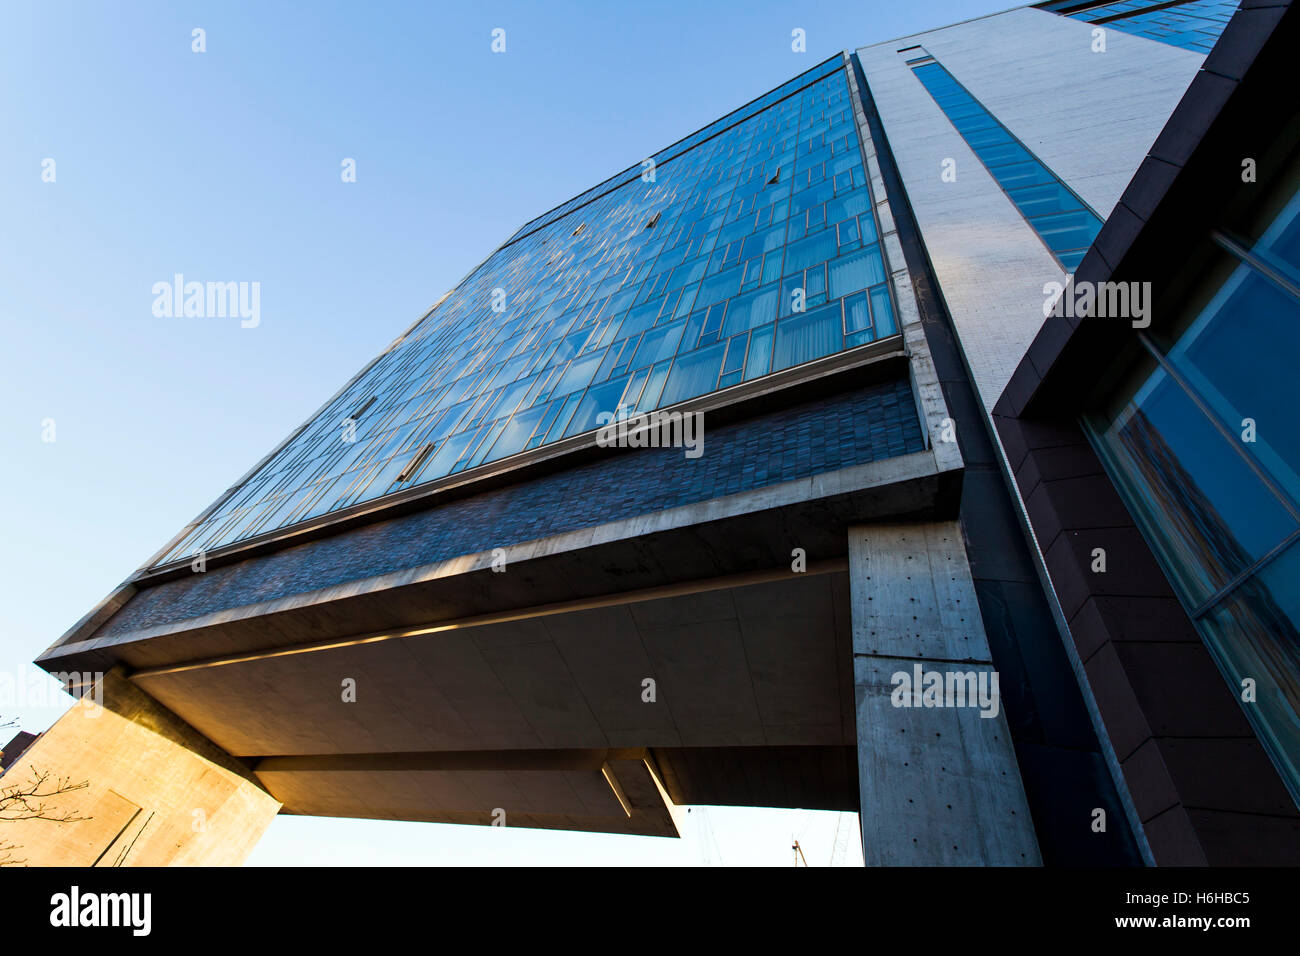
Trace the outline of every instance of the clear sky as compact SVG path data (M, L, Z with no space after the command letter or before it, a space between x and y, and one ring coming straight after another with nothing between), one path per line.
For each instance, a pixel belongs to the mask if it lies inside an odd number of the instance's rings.
M0 715L43 731L67 704L26 689L40 673L28 663L247 470L524 222L838 52L1007 8L1000 0L662 2L360 3L9 3L0 6L0 508ZM281 816L274 822L249 862L263 864L589 863L598 864L791 864L790 837L799 837L813 866L830 862L837 824L852 825L847 861L861 863L855 816L713 807L692 812L684 840ZM238 318L155 318L153 286L179 273L192 280L260 282L260 324L243 329ZM806 53L790 49L794 29L806 31ZM356 182L342 182L341 163L355 160ZM192 52L194 28L205 30L206 52ZM505 30L505 53L491 52L495 28Z

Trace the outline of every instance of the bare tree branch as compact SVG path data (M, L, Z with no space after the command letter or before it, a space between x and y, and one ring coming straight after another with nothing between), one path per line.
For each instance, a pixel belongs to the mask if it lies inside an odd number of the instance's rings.
M88 781L72 783L71 778L59 777L51 780L49 771L39 771L33 768L29 780L22 784L15 784L0 788L0 822L34 819L46 820L59 823L77 822L89 818L78 816L75 811L58 811L46 802L51 798L88 787Z
M60 810L50 800L88 787L89 781L74 783L67 777L51 777L50 771L30 768L28 780L0 787L0 823L34 819L58 823L73 823L93 818L80 816L76 810ZM21 847L6 841L0 841L0 866L25 865L25 859L14 858L14 852ZM0 720L0 728L12 726L15 720Z
M26 858L14 858L13 853L18 847L9 843L5 842L0 844L0 867L11 866L26 866Z

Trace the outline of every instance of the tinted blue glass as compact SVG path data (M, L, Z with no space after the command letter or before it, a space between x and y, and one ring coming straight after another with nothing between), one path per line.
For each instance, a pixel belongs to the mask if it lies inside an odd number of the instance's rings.
M818 234L790 244L786 250L785 267L787 274L827 260L836 254L836 241L834 235L824 231Z
M750 346L743 377L747 380L767 374L771 366L771 358L775 326L770 324L753 331L750 337Z
M728 348L722 367L722 373L725 377L729 373L738 372L743 369L746 351L748 344L748 336L742 334L729 339Z
M628 383L628 378L621 378L596 388L589 389L582 398L573 417L565 431L566 436L587 431L597 427L600 412L616 412Z
M727 342L720 342L680 357L674 362L664 389L661 405L668 405L712 391L717 385L717 380Z
M1293 794L1300 798L1300 670L1300 590L1295 586L1300 577L1300 544L1293 544L1201 621L1201 631L1234 688L1240 688L1245 677L1254 680L1256 690L1255 704L1246 709Z
M729 337L770 322L776 318L778 287L771 285L732 299L728 306L721 334Z
M1002 166L990 171L1003 189L1007 191L1014 201L1019 192L1025 188L1053 184L1060 185L1058 180L1041 164L1035 161L1027 161ZM1066 208L1077 208L1078 202L1070 193L1073 203Z
M777 325L773 368L777 370L804 363L831 353L839 349L843 336L840 301L780 320Z
M863 292L846 298L844 302L844 326L846 335L862 332L871 328L871 320L867 294Z
M642 339L631 362L631 367L638 369L672 357L677 351L683 335L686 323L679 321L656 329L646 334Z
M1098 230L1096 217L1088 210L1080 208L1071 211L1037 215L1030 220L1038 230L1046 243L1055 251L1062 251L1072 249L1087 248L1095 237Z
M654 156L654 164L634 166L526 224L398 340L162 560L173 560L421 484L594 428L602 411L661 407L869 341L894 325L892 318L848 339L839 328L839 297L884 275L842 58L837 57ZM797 323L780 336L773 325L780 311L789 314L795 289L809 311L825 303L836 316L835 335L796 336ZM782 365L771 361L780 337ZM826 262L837 264L828 289Z
M1157 368L1135 382L1125 405L1110 420L1094 424L1102 449L1149 539L1173 580L1194 607L1298 529L1295 521L1217 429L1203 416L1189 397L1163 370Z
M877 337L886 337L896 333L895 316L890 293L887 285L881 285L870 290L870 295L873 323L876 330Z
M1046 184L1016 187L1008 190L1009 194L1028 219L1059 212L1063 212L1078 208L1078 201L1069 190L1054 181Z
M1255 457L1278 486L1300 504L1300 421L1293 411L1294 358L1300 354L1300 302L1245 264L1239 265L1199 316L1168 352L1168 358L1231 433L1240 433L1247 418L1254 422L1254 440L1242 443L1243 450Z
M1239 5L1238 0L1190 0L1170 6L1167 0L1123 0L1119 2L1100 5L1065 15L1091 23L1101 23L1106 29L1114 29L1188 49L1209 53ZM1070 4L1048 4L1047 9L1056 9Z
M929 60L911 66L915 74L988 170L1066 269L1073 270L1101 229L1102 221L1056 178L1049 169L1022 145L937 62Z
M1253 248L1253 252L1281 272L1295 284L1300 285L1300 194L1296 194L1265 231Z
M830 296L835 299L884 281L885 273L878 247L870 246L865 249L850 253L835 260L830 263Z
M1030 153L1021 146L1013 142L1006 142L979 146L974 146L974 150L982 162L989 168L1022 162L1031 162L1033 158Z
M1059 253L1058 256L1062 265L1068 272L1072 272L1077 269L1085 256L1087 249Z

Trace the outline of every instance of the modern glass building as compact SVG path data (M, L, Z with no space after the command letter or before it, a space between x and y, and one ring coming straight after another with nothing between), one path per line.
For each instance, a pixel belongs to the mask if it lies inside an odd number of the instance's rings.
M51 673L104 676L104 705L124 723L60 720L21 759L95 761L94 824L49 853L59 863L125 848L140 863L238 860L275 812L545 828L674 837L688 804L857 810L868 865L1105 865L1293 863L1300 859L1300 667L1291 568L1300 558L1300 445L1282 392L1297 345L1300 267L1294 110L1262 108L1283 80L1297 22L1287 6L1131 2L1030 6L840 53L524 225L38 660ZM1052 287L1109 281L1151 285L1149 321L1050 315ZM599 425L656 411L703 415L704 451L602 444ZM172 840L197 797L228 810L226 826Z
M659 409L899 334L849 97L844 58L837 56L530 223L503 244L157 562L180 560L439 480L595 429L602 411L624 416Z

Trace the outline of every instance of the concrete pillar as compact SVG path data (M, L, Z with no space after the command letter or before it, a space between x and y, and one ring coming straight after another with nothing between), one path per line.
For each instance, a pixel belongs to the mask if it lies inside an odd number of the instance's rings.
M849 528L849 556L862 833L866 865L1041 865L1041 861L1007 722L994 691L994 671L958 523L952 521L921 524L862 525Z
M40 793L51 793L61 782L86 786L26 801L45 805L45 816L77 818L69 822L16 818L18 808L11 799L0 813L0 847L6 847L11 861L40 866L108 866L237 865L243 862L281 805L261 788L245 767L114 670L79 689L85 694L0 777L0 795L28 786L41 775L46 775Z

